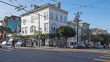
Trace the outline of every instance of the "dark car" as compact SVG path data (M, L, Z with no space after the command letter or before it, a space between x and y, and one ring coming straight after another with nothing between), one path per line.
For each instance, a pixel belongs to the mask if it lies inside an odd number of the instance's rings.
M14 45L21 47L19 46L24 46L25 48L26 44L22 42L18 42Z
M82 43L76 43L78 44L74 45L74 48L85 48L86 46Z
M97 45L93 48L103 48L103 46L101 45Z
M86 45L86 48L93 48L94 47L93 44L90 44Z

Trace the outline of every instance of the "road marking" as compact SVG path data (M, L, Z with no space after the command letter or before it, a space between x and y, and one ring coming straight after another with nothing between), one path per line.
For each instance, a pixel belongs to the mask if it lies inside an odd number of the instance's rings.
M92 50L92 52L96 52L101 50Z
M101 57L99 58L106 58L110 59L110 57L99 56Z
M4 49L0 49L0 50L7 51L12 51L10 50Z
M110 62L110 60L98 59L92 59L98 61Z
M110 51L102 51L102 53L106 53Z
M105 54L104 56L110 56L109 54Z

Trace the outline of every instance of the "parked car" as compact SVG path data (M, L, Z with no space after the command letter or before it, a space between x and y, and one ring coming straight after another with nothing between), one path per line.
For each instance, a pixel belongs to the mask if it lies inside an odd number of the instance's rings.
M24 46L25 48L26 44L22 42L18 42L14 45L21 47L19 46Z
M86 48L93 48L94 47L93 44L90 44L86 45Z
M77 48L77 45L71 45L70 48Z
M73 48L86 48L86 46L82 43L78 43L75 45L73 45Z
M97 45L93 48L103 48L103 46L101 45Z
M3 40L2 45L6 45L7 43L8 42L4 41Z
M2 47L2 44L0 42L0 47Z
M8 41L6 45L12 45L12 41Z

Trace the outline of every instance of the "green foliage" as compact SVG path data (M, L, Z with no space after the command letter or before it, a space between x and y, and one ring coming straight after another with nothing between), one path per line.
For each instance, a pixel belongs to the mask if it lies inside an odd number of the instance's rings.
M16 37L16 34L14 32L11 37L13 39L17 38Z
M3 27L4 26L0 26L0 32L4 33L2 32L6 31L7 33L11 33L11 29L7 26Z
M66 38L67 39L69 37L74 37L76 35L76 31L71 27L67 26L61 26L61 27L57 29L57 34L58 38L61 34L61 36Z
M102 45L110 43L110 35L106 34L100 34L96 35L92 35L91 37L91 41L96 42L101 42Z

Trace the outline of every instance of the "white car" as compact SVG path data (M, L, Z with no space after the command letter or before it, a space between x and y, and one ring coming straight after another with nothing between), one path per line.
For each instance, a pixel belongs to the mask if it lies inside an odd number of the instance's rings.
M8 41L7 44L7 45L11 45L12 43L12 41Z
M2 44L0 42L0 47L2 47Z
M7 43L8 42L4 41L3 40L2 45L6 45Z

